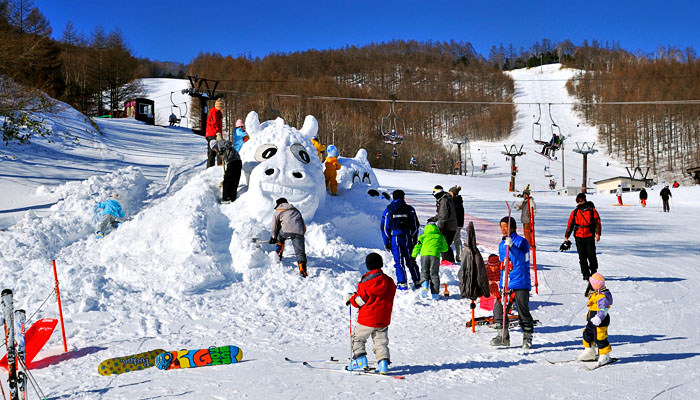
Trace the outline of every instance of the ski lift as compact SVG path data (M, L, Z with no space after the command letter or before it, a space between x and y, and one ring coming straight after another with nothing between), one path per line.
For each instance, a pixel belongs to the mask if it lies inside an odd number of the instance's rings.
M537 107L538 105L538 111L537 120L533 123L532 130L532 137L534 142L538 144L543 145L548 143L548 141L544 141L541 135L542 135L541 125L539 121L540 121L541 117L541 106L538 102Z
M550 162L548 160L547 165L544 166L544 177L549 178L553 177L553 175L551 172Z
M551 129L552 137L557 137L561 138L562 137L560 128L554 121L551 112L551 103L547 106L549 106L549 114L551 122ZM556 144L552 144L555 150L559 148L559 143L554 143Z
M400 144L404 138L406 130L405 121L395 113L395 100L391 99L390 108L388 115L382 118L380 126L381 133L385 142L392 144Z
M533 140L538 144L543 146L541 153L535 150L536 154L537 153L549 159L549 160L556 159L555 152L560 149L564 138L561 133L561 129L560 128L553 119L551 112L551 103L548 104L548 111L551 122L551 138L546 142L541 136L541 125L539 128L539 137L535 137L534 126L533 127ZM539 125L539 117L538 120L535 124Z

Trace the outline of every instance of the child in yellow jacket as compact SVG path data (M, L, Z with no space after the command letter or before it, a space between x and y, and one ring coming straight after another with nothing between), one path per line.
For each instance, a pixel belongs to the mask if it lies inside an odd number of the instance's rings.
M338 160L339 155L336 146L332 145L327 147L327 152L328 156L326 159L324 172L326 188L330 190L332 196L337 196L337 188L338 184L336 179L337 175L337 170L341 170L341 165Z

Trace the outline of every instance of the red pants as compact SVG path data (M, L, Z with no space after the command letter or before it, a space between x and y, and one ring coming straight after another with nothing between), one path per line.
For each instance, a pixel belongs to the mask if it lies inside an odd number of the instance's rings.
M617 196L617 198L619 205L623 205L622 198L621 196Z

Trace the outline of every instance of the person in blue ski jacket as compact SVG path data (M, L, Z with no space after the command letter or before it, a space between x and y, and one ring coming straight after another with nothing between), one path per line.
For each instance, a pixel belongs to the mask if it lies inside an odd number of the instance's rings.
M402 290L408 290L407 279L405 268L408 267L414 287L419 289L420 285L420 276L418 267L415 261L411 256L412 251L418 240L419 222L414 208L405 202L405 193L401 190L395 190L392 194L393 201L386 207L381 219L381 230L384 246L386 250L391 252L394 258L397 281L397 289Z
M518 312L518 320L523 333L523 339L522 348L527 349L531 348L534 322L529 309L529 299L531 287L529 251L530 247L528 241L516 233L516 222L514 217L504 217L500 222L500 226L503 237L499 247L499 256L502 270L499 285L503 297L508 295L508 312L512 304L511 298L514 297ZM505 330L505 336L503 336L503 312L502 297L494 303L494 326L499 327L497 336L491 340L491 346L510 346L508 329ZM503 293L505 274L508 274L508 293ZM505 263L506 255L507 250L509 262ZM508 263L508 271L504 270Z
M120 196L116 193L113 193L108 199L103 202L98 202L96 207L103 210L101 215L102 219L97 228L96 233L97 237L103 237L108 227L117 226L116 218L123 218L125 215L123 210L118 200Z
M236 151L240 153L243 144L249 140L249 135L245 131L244 122L240 119L238 119L235 124L236 128L233 137L233 146Z

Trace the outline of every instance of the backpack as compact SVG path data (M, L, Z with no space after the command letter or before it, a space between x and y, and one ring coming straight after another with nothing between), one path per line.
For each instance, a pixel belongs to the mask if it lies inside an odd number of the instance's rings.
M579 227L587 227L592 235L595 234L596 222L595 223L594 209L595 207L591 206L584 210L576 210L576 212L583 212L588 211L589 213L588 225L582 225L576 224L576 214L574 220L574 224L573 235L575 236L577 231ZM585 213L584 216L585 219Z

